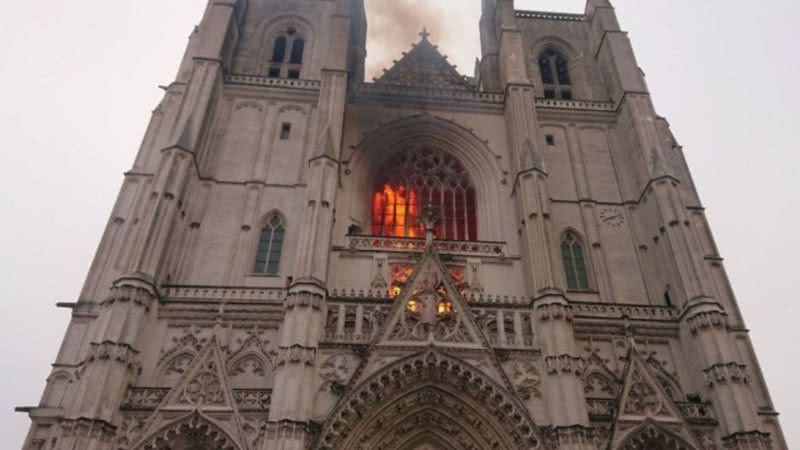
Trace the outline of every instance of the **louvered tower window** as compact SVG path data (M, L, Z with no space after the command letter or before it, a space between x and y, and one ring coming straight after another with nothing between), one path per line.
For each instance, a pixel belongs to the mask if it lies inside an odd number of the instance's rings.
M539 67L544 90L544 97L550 99L560 99L569 100L573 99L570 74L569 73L569 63L566 57L561 53L553 49L547 49L539 56Z
M280 78L299 79L302 68L306 43L305 39L300 34L295 27L290 26L286 30L275 37L268 73L269 78Z

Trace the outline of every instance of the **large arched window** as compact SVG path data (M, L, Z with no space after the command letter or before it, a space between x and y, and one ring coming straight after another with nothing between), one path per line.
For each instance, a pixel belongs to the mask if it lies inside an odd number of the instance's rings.
M541 54L538 62L544 89L544 97L550 99L561 99L570 100L573 98L569 70L569 63L566 57L561 53L553 49L548 49Z
M401 152L390 159L383 167L378 176L373 196L372 216L373 234L377 236L410 237L423 237L424 231L419 219L424 207L431 203L439 220L435 232L438 239L473 241L477 240L476 205L476 194L469 175L460 162L450 155L440 150L422 146Z
M285 225L283 219L279 214L275 213L267 219L267 223L261 232L257 251L254 271L259 274L278 275L283 246L285 233Z
M280 78L299 79L303 63L306 41L294 26L289 26L283 31L276 36L273 43L273 50L269 65L268 76L271 78Z
M568 289L571 290L589 290L590 288L585 255L582 243L574 232L569 231L564 234L561 245L561 251Z

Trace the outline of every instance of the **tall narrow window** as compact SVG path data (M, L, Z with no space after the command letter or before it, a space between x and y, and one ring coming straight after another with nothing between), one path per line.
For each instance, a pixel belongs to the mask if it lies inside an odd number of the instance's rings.
M300 34L295 27L289 26L275 37L273 51L268 70L268 77L273 78L285 78L296 79L300 78L306 45L306 41Z
M269 218L266 226L262 229L258 245L254 271L261 274L276 275L279 273L279 269L283 246L285 233L285 226L282 218L279 214L275 214Z
M567 232L562 240L561 249L562 257L567 283L568 290L587 290L590 288L585 257L583 247L580 241L573 232Z
M541 54L538 62L543 85L545 98L552 99L560 99L571 100L573 97L571 85L571 80L569 72L569 63L562 53L552 49L548 49Z
M468 174L459 161L441 150L421 146L401 152L390 159L379 173L373 194L372 213L373 235L399 237L423 237L424 231L419 220L424 207L429 204L433 205L439 220L435 230L437 239L469 241L477 241L476 204L476 194Z

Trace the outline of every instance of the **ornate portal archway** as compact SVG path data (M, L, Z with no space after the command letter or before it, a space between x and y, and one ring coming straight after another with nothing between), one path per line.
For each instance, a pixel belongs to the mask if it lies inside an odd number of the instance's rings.
M160 428L131 448L135 450L242 450L228 433L198 412L195 411Z
M314 449L320 450L473 450L530 450L542 448L538 432L524 407L510 394L481 371L461 360L431 350L401 360L390 365L352 389L341 400L330 416Z

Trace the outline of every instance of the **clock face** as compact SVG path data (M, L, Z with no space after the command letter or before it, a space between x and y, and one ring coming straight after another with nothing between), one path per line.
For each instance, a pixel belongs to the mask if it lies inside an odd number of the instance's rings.
M624 218L622 210L612 207L605 207L600 212L600 218L602 222L610 226L614 227L618 227L624 223Z

